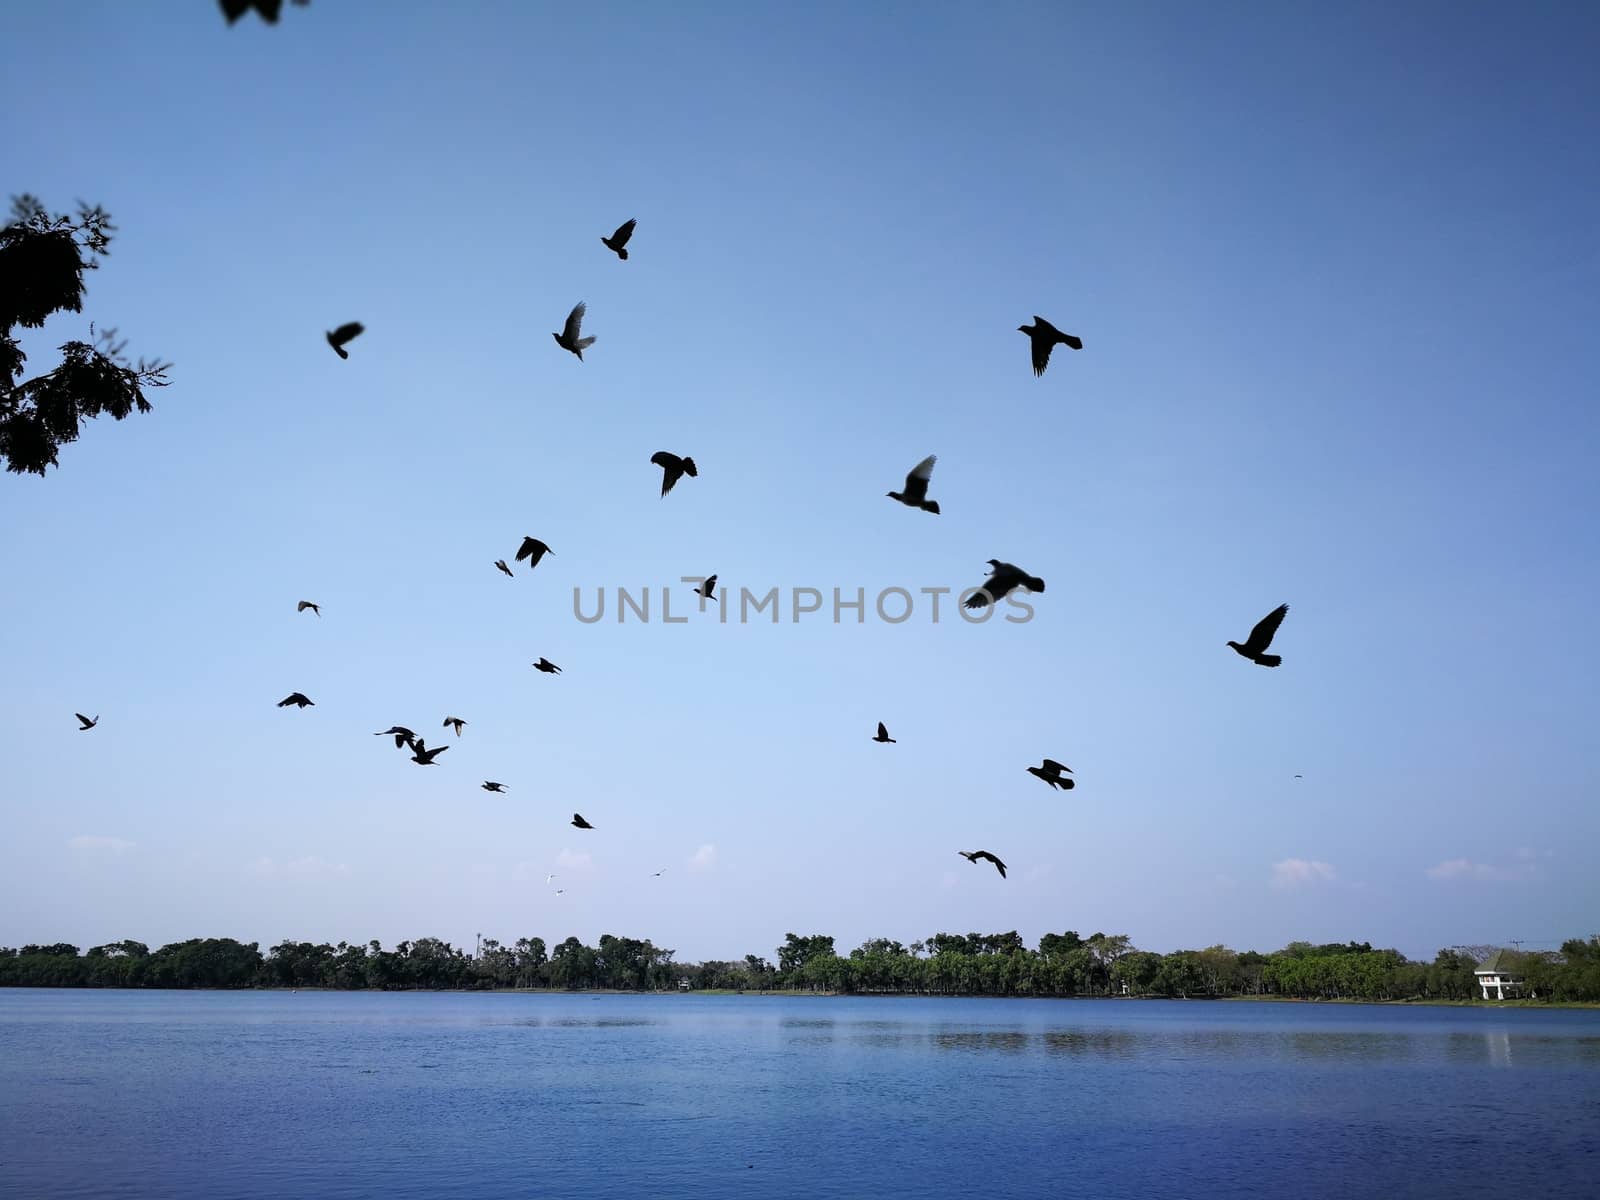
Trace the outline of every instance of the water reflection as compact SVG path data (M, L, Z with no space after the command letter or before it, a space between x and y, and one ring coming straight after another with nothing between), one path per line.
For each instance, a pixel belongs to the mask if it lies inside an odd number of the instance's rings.
M581 1018L557 1018L548 1020L538 1017L528 1017L482 1022L487 1025L526 1027L578 1028L593 1029L642 1027L665 1024L661 1020L641 1017Z
M1130 1059L1135 1056L1138 1040L1135 1034L1122 1030L1072 1030L1068 1031L1050 1031L1043 1034L1044 1049L1051 1054L1077 1056L1091 1055L1114 1059Z
M938 1033L930 1035L932 1044L939 1049L987 1052L997 1051L1011 1053L1021 1052L1027 1048L1030 1035L1018 1032L985 1031L985 1032Z

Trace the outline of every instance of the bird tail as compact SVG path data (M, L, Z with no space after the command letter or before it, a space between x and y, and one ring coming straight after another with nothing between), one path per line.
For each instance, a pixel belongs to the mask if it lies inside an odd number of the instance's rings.
M626 261L629 256L626 247L616 250L620 260Z
M1275 655L1262 654L1257 657L1255 661L1260 665L1267 667L1276 667L1280 665L1282 660L1281 656Z
M697 477L697 468L692 457L685 457L682 461L684 471L691 477Z
M1028 577L1025 582L1029 590L1036 593L1043 593L1045 590L1045 584L1043 580L1038 578Z
M940 508L938 502L934 501L926 501L922 506L923 510L936 515L940 515Z
M1081 350L1083 346L1081 339L1073 335L1067 334L1063 336L1063 342L1070 348L1074 350Z

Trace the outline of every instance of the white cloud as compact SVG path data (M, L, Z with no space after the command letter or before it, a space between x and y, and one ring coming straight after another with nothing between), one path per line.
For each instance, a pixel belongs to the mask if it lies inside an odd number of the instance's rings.
M711 869L716 864L717 852L715 844L709 843L700 846L693 856L688 860L688 866L690 870L702 871Z
M247 873L259 878L301 878L347 876L352 872L348 864L330 862L314 855L309 855L280 862L270 856L262 856L247 866Z
M133 849L137 843L121 838L91 835L80 835L69 839L67 845L74 851L108 853L118 855L123 854Z
M555 861L558 866L569 869L589 869L592 865L592 856L587 852L574 852L568 848L563 848Z
M1289 858L1272 865L1271 883L1277 887L1295 887L1333 881L1338 877L1335 868L1324 861Z
M1439 881L1465 880L1497 882L1528 880L1540 875L1541 869L1536 860L1541 856L1532 849L1524 847L1515 852L1512 862L1504 865L1476 862L1463 857L1443 861L1426 869L1425 874L1428 878ZM1542 857L1550 857L1548 851Z

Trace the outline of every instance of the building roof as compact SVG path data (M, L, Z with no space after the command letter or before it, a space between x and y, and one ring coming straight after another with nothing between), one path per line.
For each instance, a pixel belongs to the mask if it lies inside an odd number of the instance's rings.
M1503 974L1509 976L1515 974L1513 961L1514 957L1513 952L1503 949L1497 949L1475 970L1475 974Z

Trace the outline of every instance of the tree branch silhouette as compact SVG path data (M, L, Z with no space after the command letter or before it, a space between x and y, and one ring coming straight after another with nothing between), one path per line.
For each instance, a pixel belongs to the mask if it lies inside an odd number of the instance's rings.
M16 328L41 328L55 312L82 312L85 271L99 268L98 258L106 256L115 227L104 209L79 202L76 218L50 214L36 197L25 194L13 198L11 218L0 231L0 453L9 472L43 475L58 464L58 449L77 440L84 419L107 414L119 421L136 411L152 411L144 389L167 386L170 364L142 358L130 364L113 328L97 332L91 322L88 341L74 340L61 345L62 363L48 373L17 383L27 358L13 333Z

